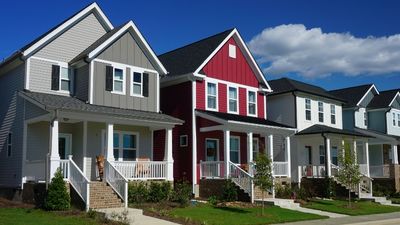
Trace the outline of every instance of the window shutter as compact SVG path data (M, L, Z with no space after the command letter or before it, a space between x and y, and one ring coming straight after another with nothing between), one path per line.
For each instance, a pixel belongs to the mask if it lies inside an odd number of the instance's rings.
M144 97L148 97L149 95L149 74L147 73L143 73L143 95Z
M106 91L112 91L113 89L113 67L111 66L106 66L106 81L105 79L106 85Z
M60 66L58 65L52 65L52 69L51 86L51 90L59 90L60 80Z

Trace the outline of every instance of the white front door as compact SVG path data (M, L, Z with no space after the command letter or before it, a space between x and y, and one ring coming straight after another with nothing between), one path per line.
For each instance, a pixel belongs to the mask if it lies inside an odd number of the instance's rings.
M68 159L68 156L72 154L71 146L72 144L72 134L68 134L60 133L59 136L59 155L61 159Z

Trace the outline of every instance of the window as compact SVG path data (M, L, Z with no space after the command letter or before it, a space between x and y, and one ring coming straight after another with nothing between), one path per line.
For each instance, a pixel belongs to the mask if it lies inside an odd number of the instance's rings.
M319 148L319 160L321 165L325 164L325 147L324 145L320 145Z
M229 44L229 57L232 58L236 58L236 46L234 45Z
M331 163L335 165L338 165L338 147L336 146L332 146L331 149Z
M368 126L368 116L367 112L364 112L364 126L368 127L366 126Z
M257 109L256 111L257 104L256 99L256 92L252 91L248 91L248 113L249 115L253 115L255 116L256 114Z
M232 163L239 164L240 160L239 157L239 151L240 141L239 137L230 137L230 160Z
M330 106L331 114L331 124L336 124L336 114L335 105L331 104Z
M119 68L114 68L113 81L113 92L118 93L125 93L124 82L124 70Z
M218 139L206 139L206 161L218 161L218 143L219 145Z
M312 147L310 146L305 146L306 153L309 166L310 165L312 165Z
M143 91L143 82L142 73L134 72L133 73L132 78L132 82L131 95L137 95L142 96Z
M259 139L257 138L253 138L253 161L258 157L259 153Z
M229 87L228 96L228 112L233 113L237 113L238 111L238 89L234 87Z
M7 156L10 157L11 157L12 151L12 133L8 133L7 142Z
M392 116L393 122L393 126L396 126L396 114L394 113L392 114L393 118Z
M318 102L318 114L319 122L323 123L324 121L324 110L323 106L324 108L323 102Z
M61 91L72 92L72 69L70 69L66 67L60 67L60 89Z
M398 125L400 128L400 114L396 115L398 116Z
M138 146L138 134L131 133L127 132L114 132L113 139L114 137L114 156L115 160L122 161L132 161L136 160L137 156Z
M188 145L188 135L181 135L179 141L180 139L180 147L187 147Z
M217 110L217 84L208 82L207 85L207 109L216 110Z
M304 116L306 116L306 120L311 120L311 100L309 99L305 99L305 111L306 115Z

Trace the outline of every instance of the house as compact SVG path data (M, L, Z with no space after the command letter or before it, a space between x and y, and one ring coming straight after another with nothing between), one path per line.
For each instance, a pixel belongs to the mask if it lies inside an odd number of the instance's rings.
M121 199L127 206L127 180L149 180L153 179L173 181L172 130L175 125L182 124L182 120L160 113L160 98L159 85L160 77L168 73L132 20L115 28L97 4L92 3L30 43L2 62L0 66L0 93L1 97L0 120L0 186L23 189L27 183L47 183L54 174L57 168L61 168L64 176L74 190L81 197L87 208L112 207L121 207ZM95 157L103 154L106 158L104 178L108 185L100 182ZM156 142L154 136L164 134L164 143ZM100 199L98 191L106 197Z
M214 194L207 191L217 189L221 190L221 179L230 178L253 199L257 198L252 183L253 169L253 161L258 154L268 154L273 161L275 179L289 184L291 175L290 151L290 136L294 134L295 129L272 121L267 118L266 94L272 91L262 72L236 29L230 29L225 31L160 55L160 60L169 72L161 80L161 110L165 113L184 120L184 124L173 128L174 170L175 179L185 179L191 181L196 196L207 197Z
M343 123L347 128L370 136L375 138L369 140L369 163L368 161L370 175L374 180L374 185L378 185L390 187L400 192L400 178L399 157L398 151L400 142L400 98L398 89L379 92L373 84L368 84L359 86L345 88L331 91L330 93L342 98L346 99L348 103L344 107L344 116Z
M280 78L282 79L271 80L269 83L274 91L267 94L267 102L269 106L267 110L268 118L273 121L297 128L297 132L291 143L292 149L292 173L292 182L300 183L304 179L312 179L317 180L326 176L335 178L339 169L338 160L338 155L342 149L347 148L357 152L358 161L363 177L359 195L368 196L372 194L371 181L368 170L368 141L370 136L356 131L343 128L343 119L342 106L346 104L346 100L330 93L323 88L288 78Z

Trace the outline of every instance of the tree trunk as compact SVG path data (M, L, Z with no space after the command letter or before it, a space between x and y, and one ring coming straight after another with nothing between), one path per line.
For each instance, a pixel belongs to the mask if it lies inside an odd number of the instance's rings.
M351 205L351 191L349 188L348 196L349 194L348 199L348 203L350 204L348 204L350 209Z
M262 190L262 217L264 214L264 190Z

